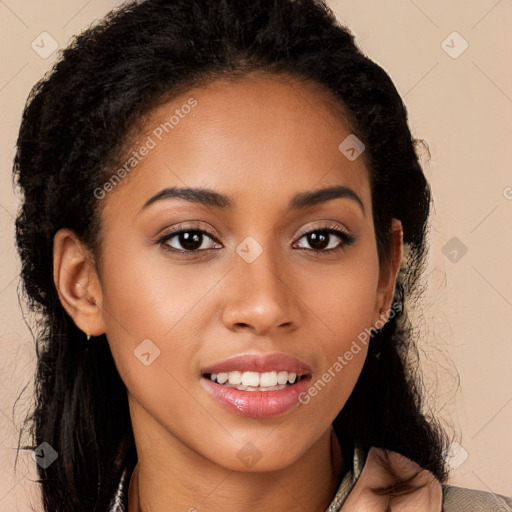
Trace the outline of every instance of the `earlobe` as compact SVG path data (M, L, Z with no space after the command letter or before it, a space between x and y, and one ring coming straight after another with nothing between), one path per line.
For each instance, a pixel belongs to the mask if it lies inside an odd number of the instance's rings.
M102 301L100 284L92 256L83 243L73 231L68 229L60 229L54 237L53 250L53 271L54 281L61 303L79 329L87 333L97 336L105 332L101 305Z
M393 218L391 224L391 229L392 245L390 253L390 259L382 266L379 281L376 305L375 310L374 325L377 320L387 321L389 311L392 305L396 283L402 260L403 240L403 230L401 221Z

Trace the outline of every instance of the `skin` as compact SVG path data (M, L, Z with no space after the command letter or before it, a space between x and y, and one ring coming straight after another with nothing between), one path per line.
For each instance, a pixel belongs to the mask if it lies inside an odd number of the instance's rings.
M296 357L312 367L314 383L346 351L361 332L377 323L380 311L389 311L401 258L402 236L400 221L393 220L392 258L379 264L373 221L369 178L363 155L350 162L337 147L352 131L324 91L312 85L264 76L232 83L217 80L206 87L193 90L155 109L145 120L140 142L192 96L199 102L104 200L101 215L103 238L101 265L70 229L59 230L54 240L54 274L61 301L79 328L96 336L106 333L116 364L127 389L139 463L130 482L129 512L276 510L323 512L334 495L342 462L338 443L331 444L331 423L347 400L360 373L367 351L365 346L311 401L275 418L256 419L238 416L215 402L201 384L200 369L236 355L282 352ZM143 204L161 189L174 186L205 187L232 197L234 208L221 209L177 199L159 200L141 211ZM170 227L189 226L192 220L193 228L205 229L215 239L203 238L203 246L215 248L186 256L168 251L155 241ZM364 210L351 198L337 198L300 211L286 210L293 195L334 185L348 186L360 197ZM329 247L342 246L332 253L313 253L309 238L300 234L329 226L344 229L356 239L347 246L335 235L330 235ZM160 356L146 367L134 355L135 348L148 338L160 349ZM249 235L264 249L257 259L249 264L234 250ZM249 442L256 447L262 457L250 468L236 454ZM180 249L180 240L176 237L166 243Z

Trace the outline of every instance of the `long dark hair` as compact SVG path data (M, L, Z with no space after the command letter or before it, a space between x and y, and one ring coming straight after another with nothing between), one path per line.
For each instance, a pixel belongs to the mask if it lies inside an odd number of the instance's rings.
M50 512L104 511L125 465L137 459L125 387L117 371L104 334L89 344L61 305L52 277L52 246L54 234L63 227L71 228L99 258L101 245L100 203L92 192L109 179L129 147L133 127L158 104L194 86L206 84L219 77L235 79L255 72L292 77L319 85L342 107L352 132L365 144L365 160L369 170L378 252L381 263L390 256L390 219L401 219L408 258L399 275L394 298L394 316L371 338L367 359L350 398L333 423L346 457L355 443L366 449L373 445L397 451L433 472L442 482L448 477L443 457L446 441L442 429L424 409L420 375L416 367L415 336L407 312L421 292L420 279L424 263L426 233L431 200L430 189L419 163L415 142L408 128L406 108L387 73L358 49L350 32L338 22L330 9L320 0L151 0L127 3L75 38L52 69L31 91L22 117L13 176L24 197L16 222L17 245L21 257L23 290L33 311L39 315L37 342L36 406L26 421L34 448L46 441L59 453L58 460L47 468L38 467L45 510Z

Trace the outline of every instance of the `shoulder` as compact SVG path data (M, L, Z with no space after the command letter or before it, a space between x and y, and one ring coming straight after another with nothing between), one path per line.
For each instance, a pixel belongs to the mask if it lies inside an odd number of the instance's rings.
M448 485L443 485L443 512L512 512L512 497L507 497L490 492Z

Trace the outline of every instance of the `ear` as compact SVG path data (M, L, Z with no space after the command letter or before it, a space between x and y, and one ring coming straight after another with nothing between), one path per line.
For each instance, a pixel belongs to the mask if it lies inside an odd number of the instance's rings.
M54 281L61 303L78 328L88 334L97 336L105 332L102 309L102 296L100 282L95 268L94 259L89 251L75 233L68 229L61 229L55 234L53 244L53 271Z
M385 260L381 265L374 312L373 325L380 319L382 321L387 321L389 311L392 305L396 282L402 259L403 241L403 231L401 221L393 218L391 222L391 245L390 258Z

